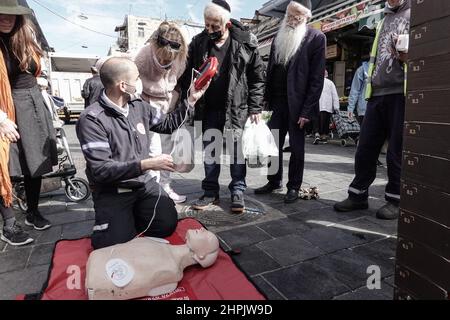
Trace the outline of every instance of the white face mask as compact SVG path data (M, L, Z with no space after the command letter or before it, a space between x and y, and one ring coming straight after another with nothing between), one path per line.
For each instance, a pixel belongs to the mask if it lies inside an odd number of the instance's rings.
M129 95L131 100L135 99L139 99L141 97L143 90L143 84L141 79L136 80L135 89L134 93L128 92L127 92Z

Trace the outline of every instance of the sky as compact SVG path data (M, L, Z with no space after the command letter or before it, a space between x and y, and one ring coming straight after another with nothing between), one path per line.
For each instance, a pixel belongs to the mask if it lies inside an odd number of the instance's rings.
M116 40L117 35L114 31L116 26L123 24L125 15L129 14L146 17L190 20L203 23L203 7L211 0L74 0L70 1L64 0L27 0L28 4L34 11L38 21L51 47L55 48L56 52L62 53L89 54L102 56L106 55L110 47ZM237 19L242 18L253 18L255 10L261 9L261 6L269 0L228 0L232 10L232 17ZM91 32L74 24L82 25L99 33ZM58 16L59 15L69 20L69 22ZM80 15L88 18L83 20Z

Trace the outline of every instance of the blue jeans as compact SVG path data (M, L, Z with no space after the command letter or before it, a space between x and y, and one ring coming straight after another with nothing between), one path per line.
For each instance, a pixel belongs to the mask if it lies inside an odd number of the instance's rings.
M246 177L246 165L243 159L240 141L234 141L233 156L233 160L230 166L230 172L232 180L229 185L229 189L232 194L245 192L247 187L245 179ZM219 195L220 190L219 179L221 168L220 162L216 161L204 161L205 174L205 178L202 182L202 188L204 191L206 196L214 197ZM208 111L203 122L203 135L207 130L214 129L223 135L225 123L225 112ZM215 159L219 160L222 153L223 141L215 141L215 139L204 135L203 146L205 152L212 143L217 147L212 150L210 155Z

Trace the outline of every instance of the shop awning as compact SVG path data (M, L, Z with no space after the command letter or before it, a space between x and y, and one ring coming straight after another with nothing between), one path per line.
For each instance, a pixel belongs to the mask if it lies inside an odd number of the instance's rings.
M343 3L343 8L332 11L327 10L320 14L315 15L311 23L311 26L325 33L336 30L355 23L360 22L360 30L365 26L371 29L376 28L376 23L382 19L383 8L383 1L377 0L363 0L365 1L354 2L354 4L347 3Z
M263 15L275 17L283 17L286 11L286 9L291 0L272 0L264 4L262 8L257 11ZM311 0L312 8L313 13L318 10L329 8L330 6L334 6L349 0Z

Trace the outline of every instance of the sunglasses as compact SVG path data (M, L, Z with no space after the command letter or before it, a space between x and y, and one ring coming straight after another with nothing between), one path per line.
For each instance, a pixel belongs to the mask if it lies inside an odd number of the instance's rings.
M171 49L176 50L178 51L181 47L181 44L177 42L171 41L161 36L158 36L157 40L158 44L162 47L168 46L169 45Z

